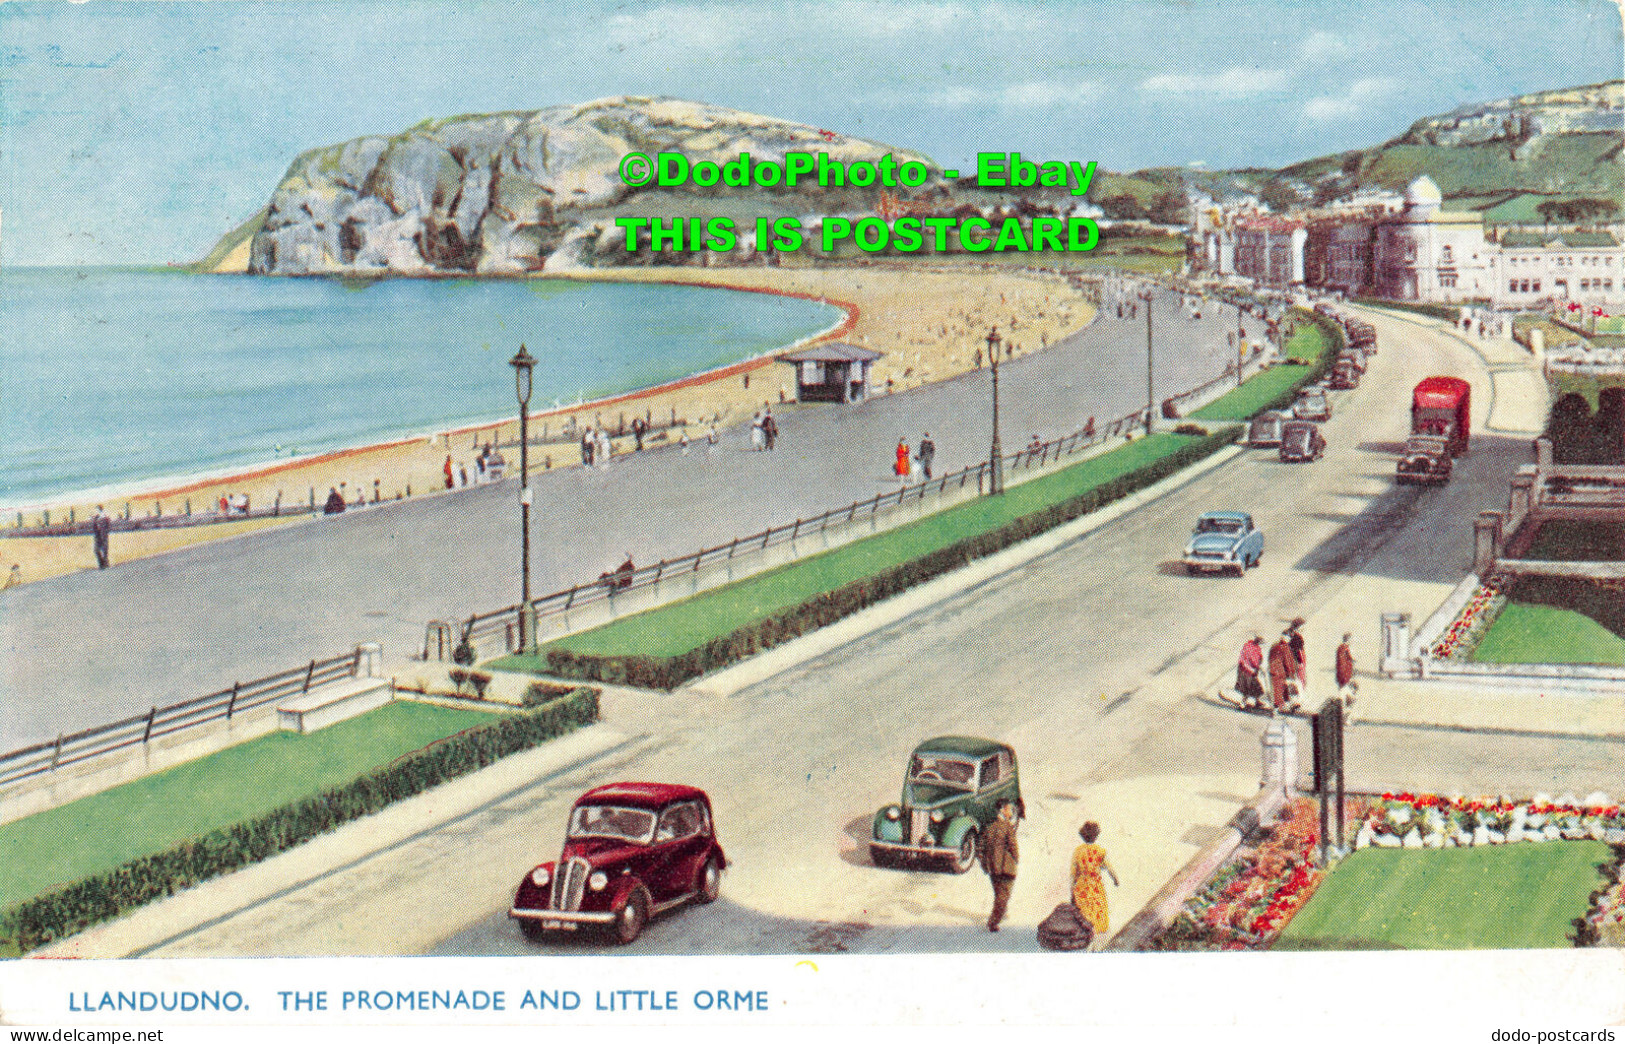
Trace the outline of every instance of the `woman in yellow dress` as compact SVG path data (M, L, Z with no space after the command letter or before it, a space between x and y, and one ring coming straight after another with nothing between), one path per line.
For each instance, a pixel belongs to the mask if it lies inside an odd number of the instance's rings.
M1103 940L1109 928L1108 906L1100 871L1104 870L1110 876L1114 886L1120 885L1117 876L1107 861L1105 850L1094 843L1099 836L1100 826L1093 821L1084 823L1079 832L1084 843L1077 847L1072 857L1072 899L1081 916L1092 924L1096 940Z

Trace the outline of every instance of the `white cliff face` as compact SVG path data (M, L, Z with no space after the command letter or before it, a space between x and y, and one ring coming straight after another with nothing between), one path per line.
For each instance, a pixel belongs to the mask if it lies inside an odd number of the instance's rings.
M426 121L395 137L368 137L306 152L294 161L272 198L267 219L251 245L249 271L267 274L422 274L449 273L514 274L539 270L556 256L558 265L581 262L586 238L607 222L599 212L645 191L622 184L618 165L628 152L681 151L692 164L706 159L721 165L747 151L753 159L781 162L788 151L823 152L844 163L884 157L925 162L933 176L927 187L941 183L938 166L921 154L748 113L674 99L621 97L524 113L505 113ZM689 186L648 191L699 201L708 190ZM801 183L798 193L817 195L817 187ZM754 188L752 192L768 196L779 190ZM672 204L673 217L686 209Z

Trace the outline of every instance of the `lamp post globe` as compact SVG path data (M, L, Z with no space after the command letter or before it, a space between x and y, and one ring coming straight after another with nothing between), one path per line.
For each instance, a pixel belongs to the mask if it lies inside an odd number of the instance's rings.
M1002 340L996 325L990 329L985 339L991 364L992 390L992 434L989 465L989 495L1001 494L1003 490L1002 469L1002 453L1000 441L999 414L999 348Z
M521 599L518 610L518 648L521 653L529 648L527 625L530 607L530 519L531 495L528 483L528 408L533 386L533 371L536 361L522 342L519 350L509 363L515 370L516 395L519 405L520 446L521 508L521 570L522 578Z

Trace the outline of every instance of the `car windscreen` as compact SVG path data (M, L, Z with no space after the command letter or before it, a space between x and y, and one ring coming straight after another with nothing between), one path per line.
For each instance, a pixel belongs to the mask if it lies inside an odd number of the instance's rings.
M913 756L909 774L910 782L920 782L940 785L945 784L968 789L974 788L975 767L973 763L958 758L927 754Z
M578 807L573 811L569 826L568 837L608 837L643 843L647 842L652 834L656 816L649 810L595 805Z
M1233 535L1242 532L1242 526L1239 520L1231 519L1219 519L1208 518L1199 520L1195 532L1200 533L1217 533Z

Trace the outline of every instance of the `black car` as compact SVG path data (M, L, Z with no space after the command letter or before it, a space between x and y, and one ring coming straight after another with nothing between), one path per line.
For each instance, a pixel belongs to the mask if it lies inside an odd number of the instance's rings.
M1326 443L1316 424L1308 421L1292 420L1284 424L1278 453L1280 462L1302 462L1318 460L1323 454Z

